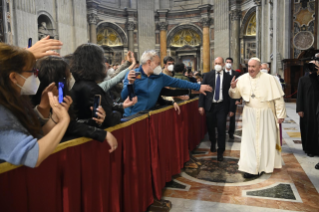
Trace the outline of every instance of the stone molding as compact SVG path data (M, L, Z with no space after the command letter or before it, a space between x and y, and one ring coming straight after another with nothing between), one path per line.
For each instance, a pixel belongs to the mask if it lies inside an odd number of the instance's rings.
M237 10L232 10L230 13L230 15L231 21L240 20L242 15L241 11L236 9Z
M211 19L210 17L205 17L201 19L201 20L203 27L210 27Z
M261 6L262 1L260 0L254 0L254 2L258 7Z
M126 27L128 31L133 31L135 28L135 24L136 26L135 22L131 21L130 21L126 23Z
M168 26L168 23L163 21L158 23L158 28L159 26L160 30L162 30L166 31Z
M92 14L88 14L88 16L87 16L89 24L94 24L95 26L98 22L98 18L97 14L91 13Z

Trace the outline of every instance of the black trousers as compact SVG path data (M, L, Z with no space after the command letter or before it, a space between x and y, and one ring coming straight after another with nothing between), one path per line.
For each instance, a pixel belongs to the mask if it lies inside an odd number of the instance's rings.
M235 131L235 123L236 115L237 105L235 105L235 112L233 117L230 117L230 123L228 133L229 135L233 135Z
M215 129L217 126L218 137L217 142L218 140L218 151L217 149L218 154L222 154L225 150L226 130L226 123L227 113L224 108L222 103L211 103L213 104L211 107L210 111L206 112L206 119L209 137L210 140L212 145L210 149L214 149L215 146L216 148L216 140Z

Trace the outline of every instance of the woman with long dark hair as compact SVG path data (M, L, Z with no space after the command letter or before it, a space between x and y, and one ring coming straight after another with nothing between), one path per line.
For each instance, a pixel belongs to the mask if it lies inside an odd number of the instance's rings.
M69 67L67 63L63 58L55 56L50 56L45 58L44 58L37 61L37 67L39 71L38 76L41 82L41 83L36 95L33 98L33 104L37 105L40 103L43 90L51 83L53 82L57 85L62 79L65 83L63 91L64 95L68 95L72 96L70 92L75 82L75 81L70 71ZM96 140L102 142L106 139L111 147L110 153L116 149L117 143L116 139L111 133L93 126L86 124L77 122L74 111L72 105L70 106L69 112L71 119L70 123L65 135L67 138L68 136L75 137L88 137ZM98 125L103 123L105 118L105 113L102 107L97 108L98 118L92 118Z
M83 44L77 48L72 57L70 65L71 67L71 71L76 81L74 87L72 88L74 105L75 110L79 119L87 119L91 118L92 114L90 108L93 104L95 95L101 95L101 105L106 113L106 118L102 125L105 128L113 126L121 122L121 113L117 112L119 111L123 112L123 109L129 107L133 105L137 102L136 96L133 101L130 101L128 97L123 103L119 104L114 103L112 99L109 94L104 91L98 84L102 82L106 76L106 69L103 49L99 46L93 44L87 43L89 44Z
M43 98L52 109L52 115L48 121L41 127L38 115L34 110L29 98L27 95L33 95L36 93L40 83L37 77L38 70L34 69L36 59L32 52L21 48L0 43L0 115L1 119L0 126L0 159L16 165L25 165L31 167L37 166L47 157L52 153L62 138L66 130L70 120L67 110L69 106L69 101L63 104L59 104L57 98L50 92L47 94L48 89L45 89ZM55 86L51 83L50 89Z

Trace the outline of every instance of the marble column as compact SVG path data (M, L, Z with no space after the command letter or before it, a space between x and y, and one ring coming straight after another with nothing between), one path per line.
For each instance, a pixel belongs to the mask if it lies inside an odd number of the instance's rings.
M158 23L160 30L160 52L161 60L161 64L162 68L164 66L164 62L163 60L167 55L167 26L168 26L167 22L159 22L159 25Z
M210 40L209 35L210 23L211 19L209 18L202 18L203 30L203 51L202 55L203 59L203 68L202 72L205 73L209 72L210 70Z
M231 56L233 59L233 67L234 69L238 69L240 64L240 40L239 36L240 32L240 25L241 11L236 9L237 10L232 10L230 15L231 15Z
M256 57L261 58L261 39L262 19L262 15L261 0L254 0L254 4L255 3L257 7L256 8Z
M133 22L127 22L128 39L129 52L130 51L134 52L134 35L135 23Z
M91 43L95 43L96 45L97 41L97 35L96 31L97 25L96 27L97 21L97 15L92 13L88 15L88 19L90 31L90 41Z

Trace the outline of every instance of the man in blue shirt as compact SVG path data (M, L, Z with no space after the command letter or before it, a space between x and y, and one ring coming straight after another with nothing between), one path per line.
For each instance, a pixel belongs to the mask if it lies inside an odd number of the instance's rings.
M134 74L131 72L127 74L124 81L124 85L121 96L122 96L122 99L126 99L129 94L128 87L129 84L133 84L134 88L134 91L138 98L138 102L134 106L126 108L124 111L124 115L125 117L133 115L140 111L149 110L155 106L159 97L161 90L166 86L170 87L190 89L199 91L206 96L206 92L212 92L212 87L208 85L200 85L196 83L192 83L182 80L173 78L162 73L162 69L160 65L160 59L155 50L151 50L143 53L140 60L141 66L134 71L141 73L141 79L134 79L133 80L131 76L129 81L128 76Z

